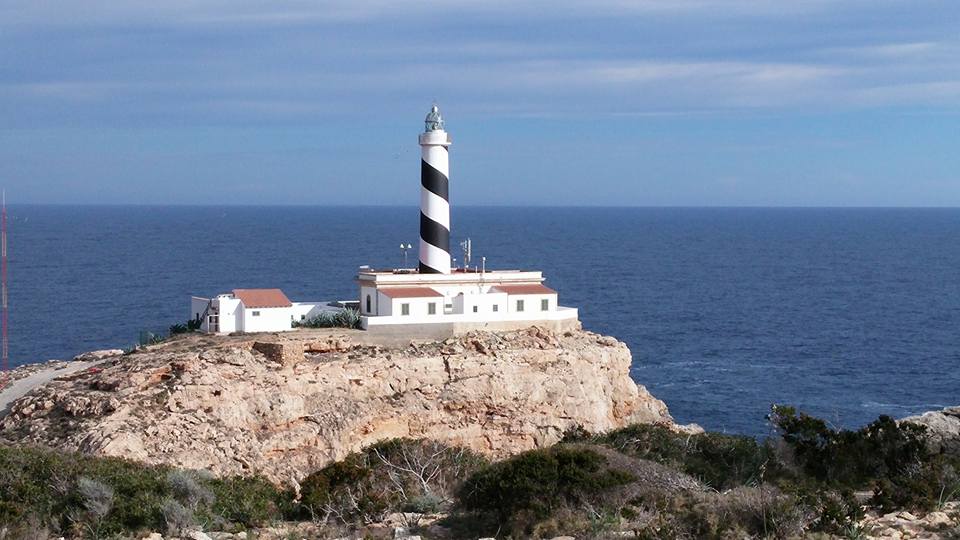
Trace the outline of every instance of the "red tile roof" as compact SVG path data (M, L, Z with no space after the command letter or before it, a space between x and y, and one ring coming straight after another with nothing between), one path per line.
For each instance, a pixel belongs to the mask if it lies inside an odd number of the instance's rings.
M280 289L234 289L232 292L235 298L239 299L243 304L247 308L291 307L292 303Z
M441 297L444 295L431 288L427 287L394 287L390 288L379 288L378 291L391 298L412 298L435 297Z
M506 293L509 295L552 294L556 294L558 293L554 290L541 284L516 284L514 285L497 285L493 288L498 291Z

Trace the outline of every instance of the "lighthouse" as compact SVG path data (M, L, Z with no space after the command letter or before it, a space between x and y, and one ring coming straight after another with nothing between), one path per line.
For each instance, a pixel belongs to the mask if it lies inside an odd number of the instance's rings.
M438 107L435 103L425 118L425 130L418 138L422 150L421 179L419 265L419 273L424 274L451 274L451 260L449 243L450 231L449 188L449 147L451 143L450 136L444 129L444 122Z
M451 268L449 189L449 148L451 140L438 107L434 104L425 119L425 130L418 135L422 152L421 167L420 242L418 272L406 267L394 268L360 266L355 278L359 293L357 299L326 302L293 302L279 289L238 289L209 298L192 297L190 316L204 332L226 334L237 332L279 332L324 323L323 319L348 314L351 322L357 315L362 329L393 337L435 339L477 331L511 331L536 325L559 333L579 328L578 309L558 304L558 292L545 285L542 271L525 269L493 270L488 265ZM471 250L469 240L464 250Z

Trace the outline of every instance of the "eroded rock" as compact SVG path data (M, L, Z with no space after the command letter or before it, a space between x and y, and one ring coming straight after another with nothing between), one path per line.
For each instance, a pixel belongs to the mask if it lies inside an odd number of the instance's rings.
M143 351L71 378L53 381L15 402L9 415L0 422L0 436L8 442L37 443L53 447L211 471L216 474L262 474L283 485L379 440L397 437L430 438L468 447L496 458L556 443L568 429L578 426L599 433L634 423L673 423L665 405L630 378L631 353L623 343L581 330L558 335L537 328L502 334L477 332L443 342L410 344L396 347L365 346L339 341L316 353L315 337L305 347L315 352L304 358L304 344L293 335L274 342L208 344L181 351Z

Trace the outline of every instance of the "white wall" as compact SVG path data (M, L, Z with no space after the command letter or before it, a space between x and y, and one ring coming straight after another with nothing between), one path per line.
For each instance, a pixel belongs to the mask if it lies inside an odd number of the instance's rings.
M509 312L507 307L508 295L505 293L488 293L486 294L466 294L461 297L462 309L460 312L469 315L474 314L480 316L486 315L494 318L497 314ZM494 305L498 306L498 311L494 313L493 308ZM473 312L473 307L477 307L477 313Z
M314 317L325 311L339 311L340 308L331 307L325 302L294 302L291 307L244 309L239 299L233 298L229 293L209 299L198 297L191 297L191 311L189 316L192 320L198 312L203 316L209 302L211 307L201 322L201 331L210 333L209 316L214 312L219 312L219 326L218 333L225 334L236 332L271 332L292 330L291 321L309 319ZM253 310L261 313L257 318L252 315Z
M325 302L293 302L290 313L295 321L302 321L314 318L324 311L338 312L341 308L331 307Z
M389 316L393 314L392 309L392 299L386 295L379 291L373 296L374 309L376 316ZM365 302L365 296L363 301Z
M292 307L254 308L246 308L245 306L242 310L242 321L239 330L246 333L259 332L268 332L283 331L291 329L291 317L293 313ZM255 313L260 313L256 317Z
M526 313L531 315L537 313L542 313L541 306L541 301L546 298L549 303L548 312L557 309L557 294L524 294L522 295L509 295L508 305L509 307L508 312L513 313L517 312L517 300L524 300L524 311L521 313Z
M222 295L213 299L213 307L217 308L219 315L219 333L230 333L238 331L242 331L242 305L238 299L233 298L229 295Z
M432 318L443 314L443 309L444 299L441 297L430 297L426 298L391 298L391 312L393 316L402 317ZM402 315L402 304L409 304L409 315L405 316ZM435 304L435 315L428 314L430 302Z
M380 304L377 289L372 287L361 287L360 292L360 311L362 315L380 314L379 309ZM371 309L368 313L366 309L366 299L369 294L371 301Z
M490 312L482 313L469 313L438 316L376 316L368 317L364 315L361 319L363 328L367 329L384 326L397 325L412 325L436 323L440 324L513 322L535 324L539 321L575 321L578 317L578 309L562 306L549 311L534 311L518 313L494 313Z

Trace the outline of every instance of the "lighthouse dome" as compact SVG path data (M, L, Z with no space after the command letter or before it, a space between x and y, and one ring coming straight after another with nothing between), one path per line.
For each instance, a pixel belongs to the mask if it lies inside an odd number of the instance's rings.
M438 106L434 104L425 119L425 131L428 132L442 130L444 129L444 122Z

